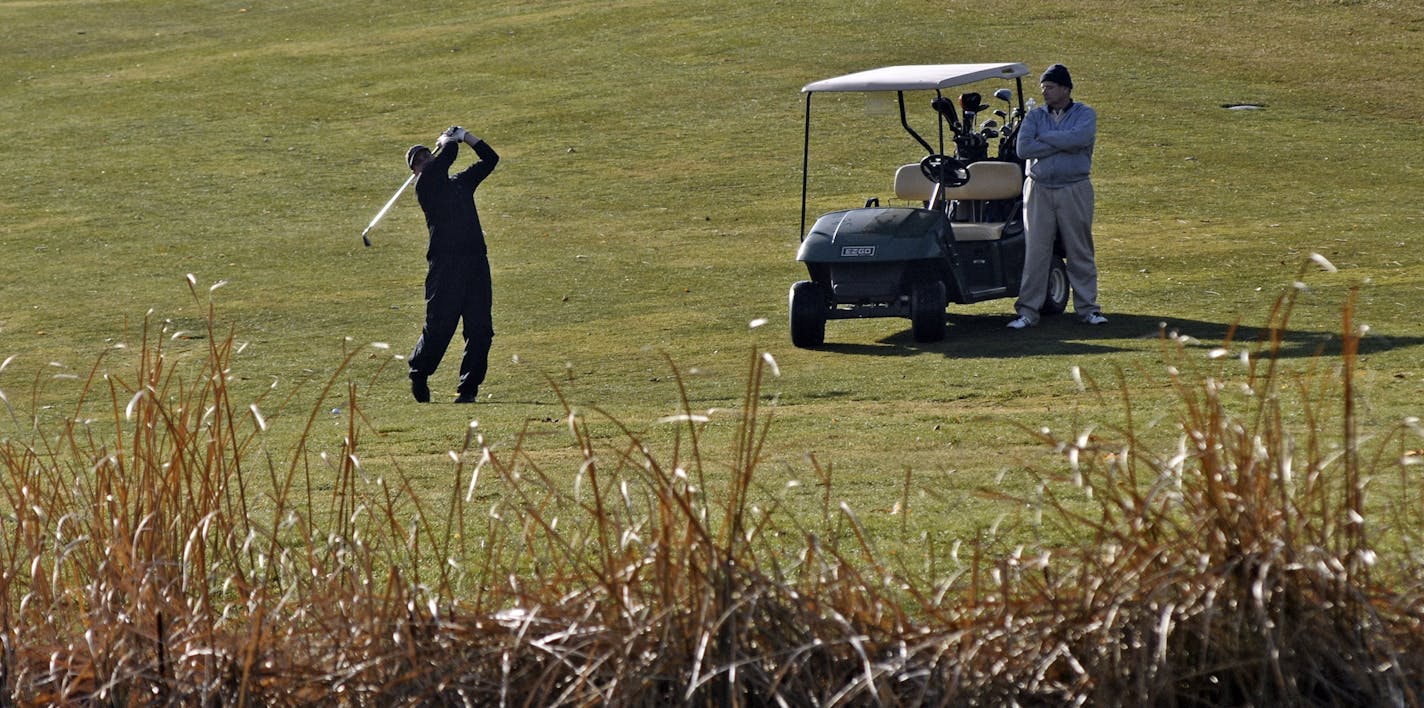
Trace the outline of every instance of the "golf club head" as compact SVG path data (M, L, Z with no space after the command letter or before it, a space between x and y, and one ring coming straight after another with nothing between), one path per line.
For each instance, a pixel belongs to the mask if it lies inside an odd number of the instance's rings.
M959 96L959 101L961 109L965 111L969 111L978 112L979 107L982 103L982 98L980 94L976 92L967 92Z
M1011 102L1013 94L1012 90L1005 88L999 88L993 94L995 98L1007 102Z
M362 234L362 240L365 246L369 248L372 244L368 236Z

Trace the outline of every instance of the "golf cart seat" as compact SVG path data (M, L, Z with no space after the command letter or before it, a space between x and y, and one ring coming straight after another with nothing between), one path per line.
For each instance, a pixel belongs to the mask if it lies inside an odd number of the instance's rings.
M916 201L927 203L933 196L935 184L924 175L918 163L904 165L897 169L894 178L894 191L898 199Z
M1010 208L1021 198L1024 177L1017 163L996 161L981 161L968 164L969 181L963 185L944 190L943 199L956 201L953 225L955 239L959 241L991 241L1000 239L1009 220L987 220L990 216L990 202L1010 201ZM894 185L897 198L927 202L933 197L935 183L925 177L918 162L897 168Z

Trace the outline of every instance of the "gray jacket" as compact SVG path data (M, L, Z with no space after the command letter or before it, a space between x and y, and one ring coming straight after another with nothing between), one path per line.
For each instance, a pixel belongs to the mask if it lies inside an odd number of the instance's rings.
M1017 136L1017 151L1019 156L1026 159L1026 173L1036 184L1051 188L1063 187L1089 178L1096 133L1096 112L1086 104L1075 101L1070 104L1063 117L1055 121L1047 106L1036 107L1025 115Z

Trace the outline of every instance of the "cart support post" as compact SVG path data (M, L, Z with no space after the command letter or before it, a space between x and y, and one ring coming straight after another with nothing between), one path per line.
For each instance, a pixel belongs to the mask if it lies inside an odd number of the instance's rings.
M902 90L897 92L901 123L903 128L930 154L935 154L937 151L910 126L908 122L905 108L904 95Z
M812 92L808 92L806 97L805 120L805 130L803 146L803 172L801 206L801 219L798 240L804 241L806 233L806 215L808 187L809 147L811 104Z

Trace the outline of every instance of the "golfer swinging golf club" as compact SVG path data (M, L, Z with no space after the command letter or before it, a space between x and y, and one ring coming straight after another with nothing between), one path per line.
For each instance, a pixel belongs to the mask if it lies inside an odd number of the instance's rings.
M421 404L431 401L427 379L436 371L459 323L463 319L464 352L460 367L456 403L474 403L487 372L488 356L493 337L491 276L486 246L474 198L475 189L494 170L500 156L482 140L456 125L443 132L437 140L438 154L423 145L415 145L406 152L407 165L416 176L415 191L426 220L429 236L427 255L428 269L425 284L426 313L423 328L409 361L412 396ZM479 160L468 168L452 176L448 172L455 161L460 142L472 147Z

